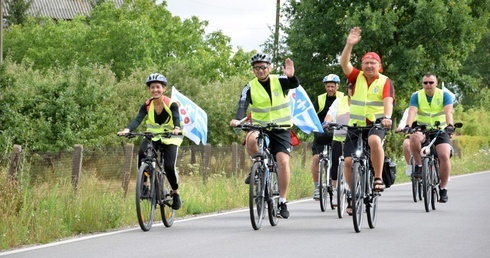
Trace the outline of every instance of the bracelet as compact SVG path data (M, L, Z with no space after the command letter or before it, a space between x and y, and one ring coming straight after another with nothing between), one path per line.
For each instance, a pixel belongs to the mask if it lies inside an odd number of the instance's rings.
M178 126L175 126L174 129L180 129L178 130L182 129Z

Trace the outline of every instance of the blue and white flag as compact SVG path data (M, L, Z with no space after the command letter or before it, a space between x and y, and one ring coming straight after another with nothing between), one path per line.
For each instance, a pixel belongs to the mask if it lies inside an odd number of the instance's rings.
M444 82L442 82L442 90L448 92L451 96L453 100L453 103L457 102L456 101L456 97L454 93L449 90L449 89L445 87Z
M288 94L290 98L291 107L292 115L292 121L299 129L308 134L313 131L318 132L324 132L320 120L319 120L313 105L306 92L301 85L296 88L289 90Z
M172 90L171 99L179 104L179 109L180 117L184 127L184 136L186 137L198 145L201 141L204 146L207 142L207 137L208 131L207 127L208 121L207 114L202 109L189 99L178 91L173 85Z

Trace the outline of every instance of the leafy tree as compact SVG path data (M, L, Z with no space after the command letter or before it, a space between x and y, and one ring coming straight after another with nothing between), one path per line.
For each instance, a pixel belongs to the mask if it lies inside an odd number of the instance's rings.
M301 1L288 1L284 11L290 26L284 29L288 37L286 42L291 52L303 84L310 94L320 94L322 87L311 88L327 73L335 73L342 74L338 66L338 58L345 44L346 35L351 27L358 26L363 30L361 42L354 47L352 59L354 66L359 67L359 59L365 52L374 51L381 55L384 73L394 81L398 100L408 99L411 92L419 89L422 75L427 72L435 73L441 82L457 85L463 91L470 87L479 87L463 83L460 71L463 63L479 41L482 35L486 31L490 12L490 2L486 0L465 1L443 0L426 1L422 0L411 1L401 0L390 1L386 0L352 1L324 0L305 0ZM398 105L397 110L400 115L406 106Z
M5 6L8 6L8 11L10 15L8 19L11 25L12 24L23 24L27 19L27 11L30 7L33 1L34 0L6 0L5 2Z

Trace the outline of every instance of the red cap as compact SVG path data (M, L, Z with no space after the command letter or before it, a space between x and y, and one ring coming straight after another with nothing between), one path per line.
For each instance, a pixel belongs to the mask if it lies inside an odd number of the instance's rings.
M375 59L376 60L381 63L381 60L378 54L374 52L369 52L367 53L363 56L361 60L363 60L367 58Z

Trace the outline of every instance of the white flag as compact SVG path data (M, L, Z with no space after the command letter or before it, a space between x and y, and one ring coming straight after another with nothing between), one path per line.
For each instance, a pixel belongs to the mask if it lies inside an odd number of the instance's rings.
M201 141L204 146L207 142L207 136L208 132L207 127L208 120L206 112L203 110L192 101L188 98L182 94L172 85L172 90L171 99L179 104L179 108L180 118L183 123L184 128L184 136L186 137L198 145Z

